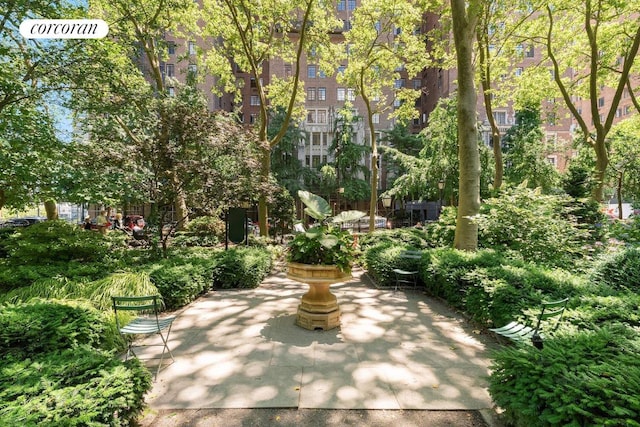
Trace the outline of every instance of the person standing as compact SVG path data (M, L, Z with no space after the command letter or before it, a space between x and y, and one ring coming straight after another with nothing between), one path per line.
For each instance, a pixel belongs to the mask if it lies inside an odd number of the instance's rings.
M102 210L96 219L96 223L99 233L105 235L107 234L108 221L106 217L106 211Z
M92 227L91 216L87 215L84 220L84 222L83 226L84 230L92 230Z

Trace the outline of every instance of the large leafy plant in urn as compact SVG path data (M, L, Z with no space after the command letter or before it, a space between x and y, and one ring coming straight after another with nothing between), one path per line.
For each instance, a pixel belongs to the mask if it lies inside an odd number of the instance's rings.
M336 296L330 292L330 285L348 280L351 276L351 265L355 256L354 239L350 232L341 229L341 224L357 220L364 216L365 212L355 211L345 211L331 218L332 211L329 203L321 197L306 191L298 191L298 195L305 207L305 213L317 221L315 225L304 232L298 234L289 245L288 254L288 278L308 284L310 289L302 297L295 321L301 327L312 330L319 329L329 330L340 325L340 311Z

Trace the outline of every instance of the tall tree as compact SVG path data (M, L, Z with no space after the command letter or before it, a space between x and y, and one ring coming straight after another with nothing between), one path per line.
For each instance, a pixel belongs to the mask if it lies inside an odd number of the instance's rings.
M217 42L210 47L207 64L229 90L236 84L233 72L235 67L250 74L255 80L259 103L260 114L257 134L263 151L260 173L264 182L269 182L271 171L271 151L286 134L290 120L303 115L304 92L300 78L301 66L305 58L312 58L327 75L332 74L335 68L333 62L338 56L329 35L341 26L335 15L335 3L327 0L276 0L265 2L250 2L243 0L203 0L203 11L205 19L204 36ZM280 78L266 74L266 66L276 58L291 66L291 76ZM285 114L277 133L269 138L267 130L269 125L269 109L284 108ZM259 220L261 236L268 236L267 195L259 197Z
M175 165L171 163L172 154L169 150L170 122L166 114L168 110L160 108L153 111L148 106L159 104L148 101L167 99L170 95L162 62L168 53L165 34L171 32L177 35L192 34L195 30L197 5L191 2L156 0L144 0L133 3L123 0L97 0L90 3L92 16L103 18L110 25L110 39L103 44L95 43L96 48L111 43L110 48L116 50L118 44L124 46L124 53L129 56L113 59L127 64L132 58L136 58L147 79L137 97L125 99L116 91L108 93L95 92L105 81L99 81L96 87L87 87L87 91L94 89L90 95L95 102L99 98L104 104L93 103L94 110L91 114L110 113L109 119L118 125L134 144L152 143L153 149L164 159L166 180L170 181L173 187L179 189L175 199L174 211L181 227L187 223L189 217L186 200ZM136 134L136 123L129 119L133 117L155 123L159 126L145 129L153 136ZM113 75L119 85L127 87L128 94L132 94L131 80L128 75ZM160 120L155 121L155 114L160 114ZM132 72L133 77L139 77L139 73ZM118 107L127 106L126 112ZM96 135L95 129L91 134Z
M427 65L427 57L425 53L424 37L415 31L420 25L423 14L426 10L427 2L420 0L363 0L358 8L354 11L351 29L345 35L345 42L348 47L346 71L338 77L339 81L354 89L357 96L360 96L365 105L371 150L371 188L369 222L369 232L373 232L375 227L375 214L378 202L378 148L374 115L386 114L395 102L396 108L390 115L402 122L416 115L415 100L419 95L419 91L404 87L393 91L394 85L401 77L399 70L405 70L410 78L416 75Z
M479 17L482 10L483 0L451 0L451 10L453 34L456 53L456 60L458 72L457 89L458 151L460 172L459 179L459 201L454 242L455 248L465 250L476 250L478 243L478 227L474 219L480 209L480 161L478 144L476 110L477 100L474 82L475 72L473 62L474 41Z
M66 151L56 127L58 116L52 107L58 102L58 93L73 88L71 76L88 64L81 40L37 40L25 39L19 32L19 25L26 19L82 18L85 12L83 7L69 1L50 2L46 1L0 0L0 56L2 60L0 71L0 180L0 209L4 206L19 209L31 204L48 201L61 195L64 188L59 184L67 158Z
M602 201L604 196L605 175L609 164L609 149L607 145L607 136L612 127L623 92L630 78L640 45L640 18L637 1L623 2L612 0L587 0L578 3L571 1L560 0L545 3L547 13L540 17L546 20L546 33L542 40L553 68L553 77L568 108L583 134L583 141L594 150L596 158L595 176L597 183L593 193L594 200ZM604 90L613 90L611 102L606 105L602 102ZM580 100L588 100L588 113L581 111Z
M505 154L505 176L511 184L518 185L526 181L528 187L533 188L539 187L546 191L555 187L559 181L558 173L555 167L549 163L547 159L540 116L540 109L538 105L525 108L516 112L516 122L506 133L503 139Z

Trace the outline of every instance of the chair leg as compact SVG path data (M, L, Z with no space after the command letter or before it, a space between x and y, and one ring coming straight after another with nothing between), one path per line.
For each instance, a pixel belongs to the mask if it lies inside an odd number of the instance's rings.
M157 375L158 376L161 369L164 358L165 352L168 352L169 356L170 356L172 361L175 362L175 360L170 348L168 347L168 343L169 337L171 330L171 325L167 330L166 337L161 333L163 332L158 332L162 341L163 341L163 348L157 370L156 371L155 379L157 379Z

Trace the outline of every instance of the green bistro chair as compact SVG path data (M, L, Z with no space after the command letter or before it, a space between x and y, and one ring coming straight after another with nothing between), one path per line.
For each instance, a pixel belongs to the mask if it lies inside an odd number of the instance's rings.
M161 346L162 350L155 377L159 374L166 353L168 353L172 361L175 361L168 344L169 337L173 321L177 318L174 316L159 318L163 305L161 295L150 295L148 296L113 296L112 299L118 331L127 344L127 352L125 358L127 361L130 355L137 358L139 356L134 352L134 348ZM162 344L136 344L136 335L152 335L159 334ZM118 312L135 312L139 316L122 327L119 319Z

